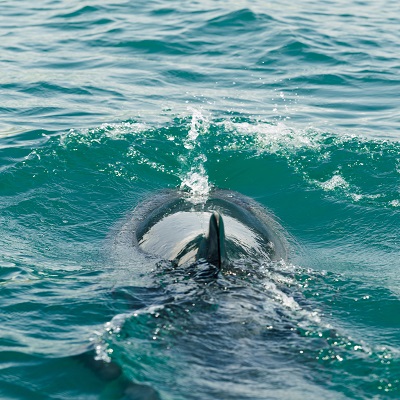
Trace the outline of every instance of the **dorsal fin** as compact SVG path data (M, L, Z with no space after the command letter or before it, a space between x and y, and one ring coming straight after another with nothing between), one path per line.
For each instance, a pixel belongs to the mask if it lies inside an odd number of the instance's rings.
M213 211L213 212L210 218L208 234L206 236L198 251L197 258L204 258L208 262L219 268L226 262L225 239L224 225L222 217L217 211Z

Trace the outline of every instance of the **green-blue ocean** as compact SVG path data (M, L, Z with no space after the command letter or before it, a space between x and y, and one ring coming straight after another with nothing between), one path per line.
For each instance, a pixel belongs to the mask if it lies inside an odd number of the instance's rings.
M400 6L395 0L309 0L272 2L259 0L149 0L68 0L18 1L0 0L0 399L160 399L164 400L247 399L400 399L400 390ZM150 257L138 260L111 246L121 225L138 205L161 190L177 188L191 195L206 195L215 188L232 190L252 198L270 211L284 228L289 247L289 260L276 262L260 259L245 270L224 270L213 280L203 281ZM119 373L111 377L94 369L95 361L119 367Z

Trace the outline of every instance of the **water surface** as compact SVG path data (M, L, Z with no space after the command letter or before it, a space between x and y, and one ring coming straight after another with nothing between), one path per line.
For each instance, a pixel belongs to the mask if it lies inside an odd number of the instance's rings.
M151 1L44 1L40 4L24 1L0 3L0 183L1 375L0 394L3 399L58 399L121 398L119 383L107 383L73 357L96 345L98 356L119 364L127 380L153 388L162 399L342 399L396 398L400 397L399 236L400 219L399 64L398 4L393 1L362 2L314 1L267 3L260 1ZM206 284L193 272L134 256L126 247L110 257L109 243L135 206L160 189L181 188L199 200L214 186L249 195L274 213L287 232L291 249L289 262L268 262L264 259L238 265Z

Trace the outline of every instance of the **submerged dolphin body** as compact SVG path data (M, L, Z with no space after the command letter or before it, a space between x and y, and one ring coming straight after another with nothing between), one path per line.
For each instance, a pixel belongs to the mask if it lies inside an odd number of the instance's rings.
M268 211L258 203L250 198L236 192L219 189L212 191L208 199L202 204L192 204L183 193L176 190L172 190L159 193L139 205L135 210L132 217L133 244L142 252L156 256L162 259L175 261L178 265L191 264L199 260L205 260L219 269L227 265L236 259L253 258L272 260L287 259L287 246L282 228Z

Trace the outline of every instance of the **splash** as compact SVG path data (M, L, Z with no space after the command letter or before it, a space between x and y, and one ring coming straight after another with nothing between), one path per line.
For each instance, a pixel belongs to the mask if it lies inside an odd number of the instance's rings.
M189 132L183 143L185 149L189 150L189 154L180 158L182 166L181 170L184 170L187 165L191 165L189 172L182 172L180 176L181 181L180 188L182 191L187 193L187 199L194 204L200 204L205 203L209 195L211 187L210 186L208 176L204 164L208 159L202 151L201 144L199 139L201 134L208 132L209 122L207 118L203 116L199 110L188 108L192 113L192 117Z
M203 165L196 168L192 167L191 171L182 178L182 182L180 186L181 190L188 193L188 200L195 204L201 204L206 202L211 188L208 181L208 177L205 170Z
M283 152L290 152L294 153L304 149L310 149L314 151L319 151L324 139L323 135L316 131L295 130L289 127L284 122L270 123L266 122L255 124L247 122L239 122L225 121L224 128L228 131L236 132L241 135L245 135L254 139L254 145L260 153L266 152L272 154Z
M85 145L89 147L93 145L97 145L103 143L106 139L117 140L122 140L138 134L143 134L151 129L146 124L132 121L124 121L126 122L114 123L105 123L96 128L75 130L76 129L71 129L67 132L62 134L60 138L60 144L64 147L79 145Z
M158 316L157 312L165 306L159 305L152 305L140 310L136 310L132 312L118 314L112 318L112 320L105 323L102 331L94 331L93 335L90 339L94 346L95 354L95 360L101 360L108 363L112 361L112 355L114 350L111 344L113 337L119 336L126 321L133 317L138 317L139 314L148 314Z
M396 199L396 200L391 201L389 204L394 207L400 207L400 201Z
M190 128L188 135L184 142L184 147L189 150L194 149L199 134L203 133L208 130L209 124L208 119L204 117L200 111L192 108L188 108L189 111L192 112L192 116Z
M349 183L340 175L339 174L335 174L332 178L324 182L319 183L320 187L322 188L326 191L331 191L336 189L337 188L347 188L349 187Z

